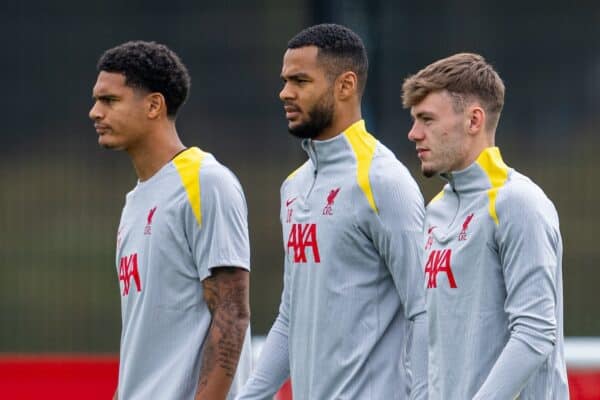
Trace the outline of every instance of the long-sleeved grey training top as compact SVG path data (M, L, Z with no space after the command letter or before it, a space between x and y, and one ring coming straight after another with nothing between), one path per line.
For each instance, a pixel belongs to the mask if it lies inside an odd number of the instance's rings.
M426 329L424 310L421 237L424 208L421 193L407 170L388 149L367 132L361 119L336 137L324 141L306 140L302 143L310 158L283 183L281 190L281 218L285 256L284 289L278 317L268 337L258 364L238 399L269 399L290 373L294 400L358 399L365 400L426 398Z
M523 400L568 399L568 389L563 350L562 244L557 213L552 203L538 186L526 177L505 165L497 147L484 149L474 164L464 170L444 175L448 181L443 190L427 207L425 226L425 256L424 263L429 333L429 400L476 399Z

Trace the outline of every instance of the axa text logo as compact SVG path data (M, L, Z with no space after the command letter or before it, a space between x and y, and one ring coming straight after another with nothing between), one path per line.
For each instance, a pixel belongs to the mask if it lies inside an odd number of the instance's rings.
M141 290L141 284L138 267L138 258L137 253L133 253L132 255L126 256L120 258L119 271L119 280L123 282L123 290L122 295L125 296L129 294L131 283L132 277L138 292L142 291Z
M437 288L437 275L441 272L446 273L450 288L457 288L456 282L451 267L451 249L445 249L441 250L434 250L430 252L425 268L425 272L427 275L427 288Z
M301 224L294 223L291 227L287 243L288 252L291 248L293 252L293 263L305 263L308 261L307 256L307 248L312 251L313 258L315 263L320 263L320 257L317 238L317 227L315 223Z

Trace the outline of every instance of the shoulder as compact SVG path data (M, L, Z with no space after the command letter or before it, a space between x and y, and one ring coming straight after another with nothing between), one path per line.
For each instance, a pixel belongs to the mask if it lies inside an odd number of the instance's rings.
M369 180L374 192L381 195L393 191L400 190L407 195L415 196L422 202L422 196L419 188L414 178L404 164L397 159L393 153L378 141L378 145L370 166L369 173Z
M219 162L208 152L204 162L200 167L199 172L201 183L204 185L209 185L217 187L226 188L230 186L235 187L241 187L238 179L230 169Z
M235 175L226 167L218 162L212 154L204 152L197 148L190 148L175 158L173 162L179 174L186 199L199 225L202 225L203 217L207 214L212 215L215 209L233 208L246 212L245 199L241 185Z
M283 193L287 187L293 186L295 183L304 179L307 174L310 173L310 160L306 160L305 162L291 172L286 178L283 182L281 186L281 193Z
M218 162L211 153L205 152L196 147L191 147L181 153L174 158L172 162L180 177L183 185L187 191L191 191L201 190L201 187L196 187L199 185L205 186L206 185L225 186L230 185L239 186L239 182L233 173L227 168Z
M442 200L444 199L446 191L449 190L449 184L445 184L439 192L431 198L427 205L427 208L434 208L440 206L442 203L441 199Z
M496 202L496 209L499 225L502 226L504 222L527 221L531 221L532 218L546 221L552 225L558 225L558 215L555 206L542 189L529 178L513 169L509 172L509 178L505 185L501 187L498 191Z
M211 153L203 151L196 147L190 147L175 157L172 162L181 177L190 176L212 179L224 178L228 180L231 179L237 180L234 174L226 167L218 161Z
M394 220L401 217L407 228L420 230L424 209L424 201L419 187L407 168L384 146L378 143L378 148L375 153L369 171L369 178L370 188L372 192L375 209L382 218L394 216ZM415 224L409 223L411 220Z

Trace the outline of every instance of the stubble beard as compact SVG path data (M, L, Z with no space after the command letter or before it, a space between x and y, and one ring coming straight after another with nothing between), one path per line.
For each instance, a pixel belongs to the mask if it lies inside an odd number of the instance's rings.
M334 112L334 106L332 93L328 90L308 113L308 120L300 125L293 127L288 127L288 131L294 136L303 139L312 139L316 137L332 124Z
M443 142L438 148L436 162L432 163L435 165L426 166L422 164L421 170L424 177L429 178L439 175L452 172L456 169L453 167L461 157L464 157L464 150L455 142Z

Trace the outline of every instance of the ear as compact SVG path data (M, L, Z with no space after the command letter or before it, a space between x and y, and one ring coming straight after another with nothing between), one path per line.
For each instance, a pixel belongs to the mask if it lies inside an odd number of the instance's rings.
M147 116L150 119L158 119L161 115L166 114L167 109L166 108L166 104L163 94L156 92L154 92L147 95L145 101L146 102Z
M471 136L477 134L481 131L485 131L485 123L486 117L484 109L480 105L475 104L467 108L466 113L467 121L466 119L467 131Z
M352 97L357 93L358 89L358 79L356 74L352 71L348 71L341 74L336 80L336 85L338 97L340 100L344 101Z

